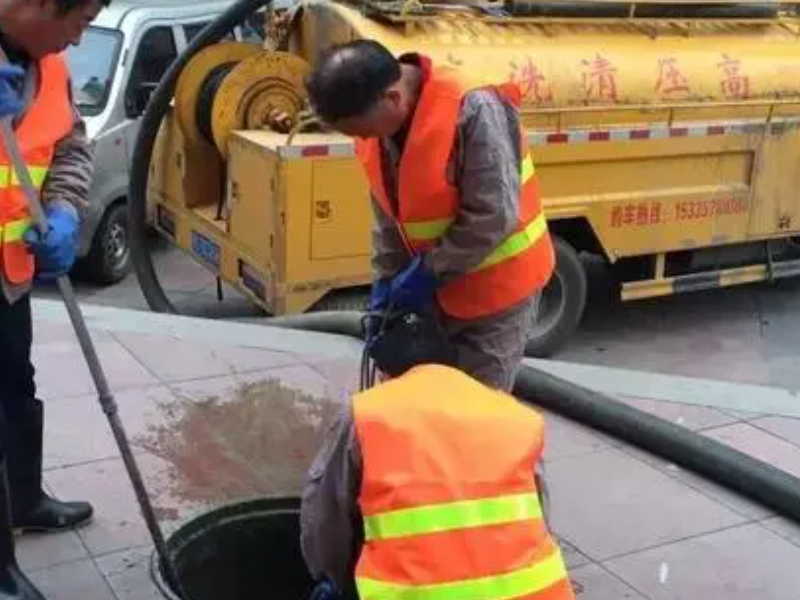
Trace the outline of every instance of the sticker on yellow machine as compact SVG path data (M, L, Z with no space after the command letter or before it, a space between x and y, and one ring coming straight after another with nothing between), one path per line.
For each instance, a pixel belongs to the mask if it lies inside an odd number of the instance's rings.
M196 255L206 264L218 271L220 264L220 246L206 235L193 230L191 233L192 252Z

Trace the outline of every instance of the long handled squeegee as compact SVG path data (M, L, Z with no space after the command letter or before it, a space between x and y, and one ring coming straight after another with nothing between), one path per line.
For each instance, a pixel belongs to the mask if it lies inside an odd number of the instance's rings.
M100 405L107 418L119 449L145 521L168 579L177 593L185 599L174 565L168 552L163 534L160 528L147 492L140 470L132 453L126 433L118 413L118 407L111 391L86 325L69 278L66 274L57 278L57 284L96 388ZM26 165L23 161L19 146L12 127L12 117L0 119L0 137L12 164L18 180L27 198L29 211L35 226L43 233L47 231L47 221L38 194Z

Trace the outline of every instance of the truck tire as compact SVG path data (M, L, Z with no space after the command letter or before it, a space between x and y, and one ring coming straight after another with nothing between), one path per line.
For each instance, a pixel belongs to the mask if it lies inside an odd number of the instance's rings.
M554 274L542 293L539 303L538 313L531 327L525 355L540 358L549 357L561 348L569 339L579 324L585 308L587 292L587 276L578 254L570 244L555 235L553 239L556 262Z
M76 275L81 278L99 284L108 285L121 281L131 270L131 257L127 221L127 209L124 202L119 202L109 207L96 230L88 254L77 263Z

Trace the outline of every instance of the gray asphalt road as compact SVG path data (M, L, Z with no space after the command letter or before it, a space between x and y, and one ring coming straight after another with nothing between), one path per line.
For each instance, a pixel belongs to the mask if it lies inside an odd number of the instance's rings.
M556 359L674 374L765 384L800 389L800 363L797 350L800 346L800 279L703 292L623 304L617 299L603 267L591 263L589 304L581 329ZM222 303L216 299L216 281L212 275L180 251L158 242L154 250L156 269L169 296L182 312L196 316L219 318L251 318L261 316L260 311L233 289L225 287ZM131 275L123 282L106 288L75 282L80 298L86 302L147 310L135 276ZM39 289L37 296L57 297L54 289Z

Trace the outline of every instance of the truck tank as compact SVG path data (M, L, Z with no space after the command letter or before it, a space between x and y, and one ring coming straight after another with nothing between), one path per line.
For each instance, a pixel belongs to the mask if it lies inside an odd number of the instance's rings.
M525 123L531 127L555 130L573 126L758 116L767 114L766 102L781 102L781 113L795 114L800 108L800 43L797 24L772 6L746 5L733 6L697 5L542 4L527 2L509 2L503 10L458 9L449 4L431 5L416 11L365 9L340 3L315 0L304 3L289 47L311 63L330 45L360 38L377 39L395 53L420 52L459 70L469 85L479 86L510 80L522 86Z

